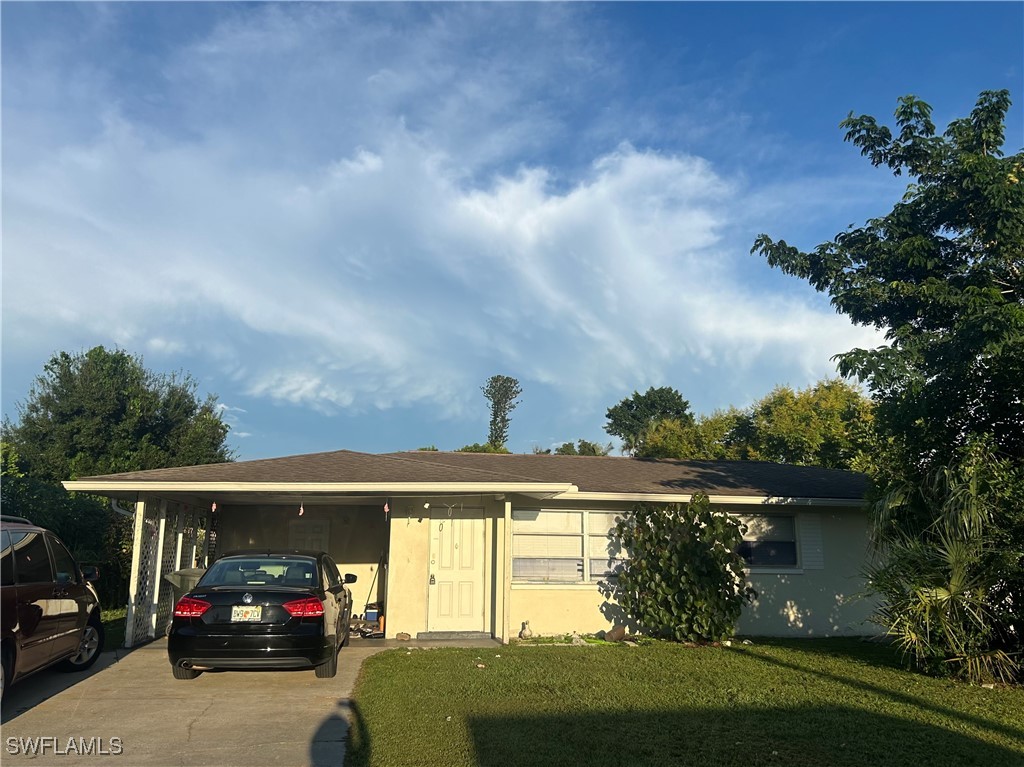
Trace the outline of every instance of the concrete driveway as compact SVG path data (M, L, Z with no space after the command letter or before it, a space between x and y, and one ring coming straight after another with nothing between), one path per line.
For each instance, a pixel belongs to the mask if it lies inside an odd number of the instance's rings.
M49 669L8 689L3 703L1 759L4 765L109 765L202 767L282 765L340 767L344 759L349 697L362 661L393 643L355 639L340 654L338 675L331 680L317 679L311 671L206 672L191 681L174 680L167 660L165 639L128 651L105 653L88 675L64 674Z

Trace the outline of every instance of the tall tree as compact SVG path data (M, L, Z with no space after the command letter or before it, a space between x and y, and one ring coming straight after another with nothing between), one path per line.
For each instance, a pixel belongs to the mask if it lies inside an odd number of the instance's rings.
M54 482L84 476L147 469L221 462L232 459L226 440L229 428L222 418L213 395L201 400L197 395L197 383L190 375L154 373L145 368L142 358L121 350L111 351L99 346L81 354L57 353L47 362L41 375L37 377L26 401L18 405L18 423L4 422L3 437L16 451L26 474L37 479Z
M642 394L635 391L632 396L624 399L606 412L607 423L604 428L608 434L619 437L622 441L624 453L635 453L642 445L643 436L650 427L657 422L666 419L675 419L685 423L693 423L693 416L689 410L689 402L682 397L681 393L670 387L652 387Z
M233 458L226 442L229 426L223 422L214 397L198 398L196 382L189 375L153 373L144 367L142 359L125 352L97 347L83 353L53 355L36 380L25 402L18 405L18 422L5 419L2 429L3 473L0 492L5 513L23 515L56 531L83 561L101 565L103 598L115 602L122 599L131 556L129 521L111 511L105 499L66 492L59 482L83 476L175 466L221 462Z
M829 294L833 305L857 323L883 329L889 344L872 350L857 349L838 355L840 371L866 380L876 403L876 427L885 448L879 476L888 491L876 508L876 532L893 568L914 559L913 545L965 552L959 561L904 567L911 576L884 579L890 588L882 593L890 612L881 617L891 631L901 635L922 666L937 656L975 679L986 658L1010 657L1024 648L1024 401L1024 153L1003 157L1004 121L1011 102L1007 91L984 91L969 117L954 121L938 136L927 104L912 96L902 97L895 112L897 133L868 116L850 116L841 123L847 136L875 166L884 165L913 179L901 201L888 214L846 231L808 253L761 234L752 247L771 264ZM956 597L966 582L981 603L962 613ZM969 642L951 642L951 625L973 637ZM915 608L927 594L934 603L932 612ZM983 615L982 628L961 617ZM1013 672L1012 661L999 672Z
M511 411L521 402L517 398L522 394L522 390L517 379L502 375L494 375L488 379L485 385L481 389L485 397L490 403L490 417L488 443L495 447L504 447L507 442Z

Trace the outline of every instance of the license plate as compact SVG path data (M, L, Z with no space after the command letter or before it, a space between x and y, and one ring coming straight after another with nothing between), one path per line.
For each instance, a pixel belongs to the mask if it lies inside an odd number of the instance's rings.
M259 622L261 619L262 606L237 605L232 607L231 618L231 622Z

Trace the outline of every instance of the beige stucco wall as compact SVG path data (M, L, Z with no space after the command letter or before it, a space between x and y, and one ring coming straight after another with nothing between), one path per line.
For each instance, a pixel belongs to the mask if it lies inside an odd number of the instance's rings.
M750 635L807 637L874 634L879 629L866 621L873 604L855 598L863 585L858 573L863 563L867 544L867 522L865 513L857 510L799 508L800 514L816 514L820 520L822 569L802 568L784 572L761 571L749 573L749 581L759 593L758 599L744 610L737 627L738 633ZM516 635L527 620L534 635L556 635L572 632L593 633L610 628L616 622L625 622L618 607L604 596L596 584L576 584L566 587L515 583L511 586L510 621L512 634Z
M423 501L410 502L404 501L394 503L395 508L392 512L385 629L387 637L393 637L401 631L414 637L420 632L426 631L430 520L429 511L422 508Z
M386 585L383 581L385 573L377 573L381 555L386 548L387 534L385 519L381 506L317 505L304 502L302 520L313 522L325 519L329 524L329 545L326 552L337 562L340 572L356 574L358 581L351 586L355 613L363 613L366 602L382 601ZM218 523L218 548L219 552L255 547L287 547L289 543L289 522L298 519L298 504L291 506L224 506L217 513L222 515Z
M443 498L394 499L388 524L380 506L304 505L304 518L330 520L330 552L344 572L356 573L358 581L352 588L357 613L367 601L385 601L386 633L390 639L401 631L414 636L428 630L428 588L430 545L430 511L422 506L428 502L435 509L452 500ZM859 572L867 548L867 518L860 510L800 507L799 514L815 514L820 522L821 569L804 568L800 571L750 573L750 582L759 593L757 602L745 609L737 628L742 635L825 636L876 633L876 627L864 622L872 605L854 598L861 587ZM510 637L517 636L523 622L529 620L534 634L595 633L623 621L616 605L605 598L596 583L564 586L507 583L504 500L489 496L465 498L464 507L483 508L486 521L486 582L485 629L497 638L504 638L507 618ZM245 505L221 508L219 549L288 545L288 522L297 517L297 507ZM628 508L632 504L545 502L514 497L512 507L578 508L611 510ZM389 564L377 574L379 557L387 546ZM766 511L764 507L748 507L732 511ZM368 600L367 593L376 573L377 577Z
M738 633L774 636L833 636L877 634L880 628L866 621L874 606L874 601L857 598L864 585L859 573L867 555L868 525L866 513L856 510L825 510L818 511L821 524L823 568L776 574L764 571L750 573L749 580L759 595L753 604L746 608L737 626Z

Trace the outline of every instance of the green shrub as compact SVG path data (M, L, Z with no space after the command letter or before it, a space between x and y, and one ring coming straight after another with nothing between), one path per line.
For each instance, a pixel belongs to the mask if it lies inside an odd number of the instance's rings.
M706 495L696 494L686 506L639 504L617 522L616 533L629 556L609 590L621 608L648 634L677 641L706 642L719 641L732 636L743 606L756 595L745 583L743 558L736 552L742 538L741 524L724 512L712 509Z

